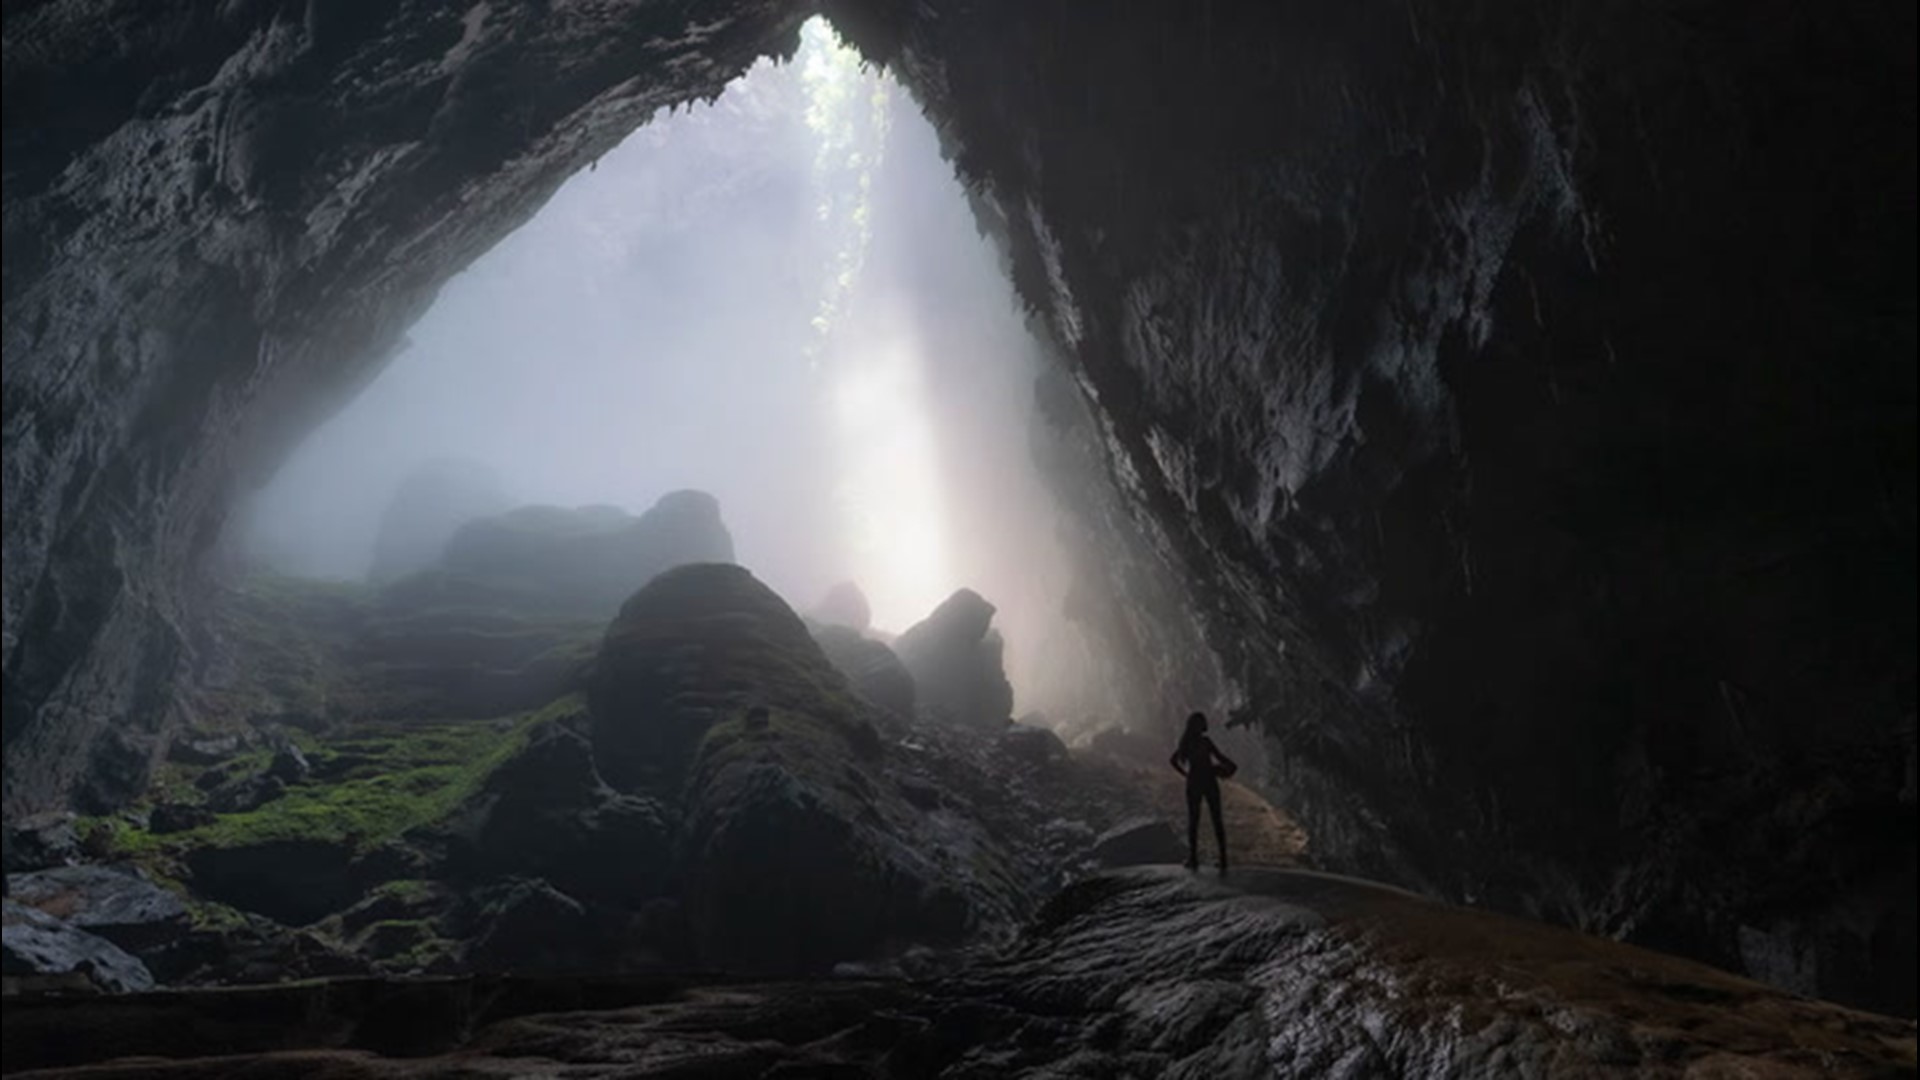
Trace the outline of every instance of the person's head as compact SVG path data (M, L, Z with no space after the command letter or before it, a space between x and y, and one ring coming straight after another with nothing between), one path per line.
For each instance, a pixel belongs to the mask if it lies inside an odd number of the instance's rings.
M1195 738L1205 733L1208 727L1206 717L1203 712L1195 711L1187 717L1183 741Z

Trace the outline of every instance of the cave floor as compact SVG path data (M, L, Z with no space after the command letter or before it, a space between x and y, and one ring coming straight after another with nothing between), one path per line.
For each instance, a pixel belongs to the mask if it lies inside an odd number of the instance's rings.
M1252 868L1225 877L1153 865L1099 875L1064 889L1013 948L923 980L827 978L759 982L714 975L364 979L104 997L11 998L4 1013L4 1069L10 1076L247 1077L1082 1076L1913 1076L1915 1024L1804 999L1689 961L1525 921L1441 905L1371 883L1299 870Z

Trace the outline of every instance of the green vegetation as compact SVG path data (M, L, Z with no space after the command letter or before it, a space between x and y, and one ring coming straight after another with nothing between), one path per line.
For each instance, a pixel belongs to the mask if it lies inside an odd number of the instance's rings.
M166 864L170 857L196 848L249 846L280 840L335 842L363 851L416 827L443 819L479 788L489 773L521 749L532 725L580 707L576 697L555 701L545 709L502 720L365 727L349 737L324 741L309 754L316 778L289 786L286 794L250 812L218 815L211 824L173 834L157 835L118 819L110 820L112 849L119 855ZM394 882L392 888L425 887L422 883Z

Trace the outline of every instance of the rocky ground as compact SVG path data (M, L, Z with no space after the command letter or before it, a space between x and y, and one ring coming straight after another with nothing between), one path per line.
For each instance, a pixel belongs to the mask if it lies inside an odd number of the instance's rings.
M1685 961L1304 869L1307 835L1251 787L1226 785L1232 876L1182 871L1184 796L1155 739L1115 729L1074 750L1045 727L1014 722L989 601L962 590L890 647L837 602L804 619L742 567L724 561L725 532L642 527L607 512L515 512L457 536L444 563L368 588L256 578L239 585L224 607L228 660L202 681L190 726L137 805L107 817L48 815L8 823L3 1064L8 1074L111 1076L845 1076L1912 1075L1914 1025L1795 997ZM621 581L665 535L676 563L619 603L591 586L598 559ZM669 512L710 517L707 502L681 498ZM569 589L541 587L561 567Z
M610 508L522 508L459 529L436 564L368 587L255 575L236 584L219 609L221 647L186 704L194 717L131 809L94 818L55 813L8 823L5 971L10 989L135 991L347 976L535 972L636 973L693 967L781 975L932 970L968 949L1004 944L1057 888L1103 866L1179 859L1180 796L1158 754L1073 753L1047 728L1015 723L990 602L964 589L904 636L901 654L829 605L808 621L730 559L731 541L709 496L679 492L637 519ZM1303 851L1305 840L1258 796L1238 788L1229 804L1246 859L1285 863ZM629 597L621 583L652 581Z
M1362 882L1301 871L1251 870L1222 880L1165 866L1092 875L1057 895L1013 948L936 976L757 982L685 975L354 980L275 987L10 1002L5 1014L5 1070L21 1076L152 1077L1099 1077L1660 1076L1715 1077L1913 1076L1914 1024L1802 999L1686 961L1545 926L1444 906Z

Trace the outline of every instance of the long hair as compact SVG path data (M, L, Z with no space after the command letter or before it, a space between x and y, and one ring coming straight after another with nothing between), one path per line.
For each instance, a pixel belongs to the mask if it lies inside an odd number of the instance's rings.
M1199 747L1199 740L1204 737L1207 727L1207 721L1204 713L1195 710L1187 719L1184 732L1180 740L1179 747L1182 754L1189 758L1194 757Z

